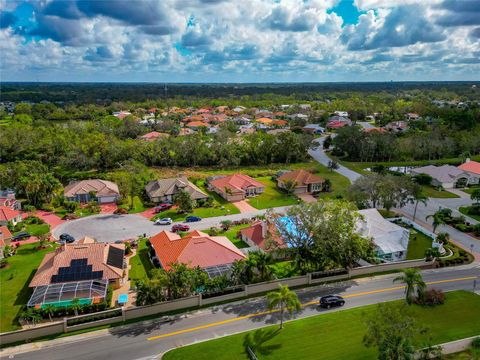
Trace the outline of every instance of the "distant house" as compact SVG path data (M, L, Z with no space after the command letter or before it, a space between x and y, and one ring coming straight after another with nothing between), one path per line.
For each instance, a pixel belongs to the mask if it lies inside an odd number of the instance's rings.
M311 194L316 193L321 191L324 183L325 179L319 176L313 174L303 169L292 171L282 174L277 180L278 187L285 189L288 182L292 182L295 184L293 193L297 194L302 194L307 193Z
M405 115L405 119L409 121L415 121L420 119L421 118L419 114L415 113L406 113Z
M250 226L246 228L240 230L241 239L251 247L265 251L269 251L277 247L282 248L287 247L279 233L275 223L265 220L260 220L255 222Z
M470 184L479 184L480 182L480 162L472 161L468 158L467 161L459 166L458 165L458 169L467 172L470 176Z
M14 226L18 223L23 221L23 218L20 212L21 211L11 209L10 207L2 206L0 206L0 226L7 226L10 221Z
M209 187L225 199L229 201L239 201L249 197L255 196L264 192L265 188L264 184L244 174L234 174L232 175L215 178L209 181Z
M166 231L163 231L149 239L155 253L155 258L163 269L169 270L174 263L182 263L192 268L199 267L206 271L211 278L221 275L228 274L233 263L236 261L245 259L245 255L225 236L210 236L200 231L193 231L182 238L177 234Z
M262 124L266 126L271 126L273 124L273 120L269 118L261 117L263 118L259 118L255 120L258 123Z
M472 176L470 174L463 170L451 165L447 165L437 166L429 165L427 166L411 169L410 172L413 176L420 174L426 174L432 176L432 186L440 186L447 189L466 186L469 182L470 184Z
M346 111L334 111L334 114L338 116L348 118L349 116L348 112Z
M98 302L105 299L109 283L113 288L118 288L123 284L125 263L124 259L125 245L119 244L98 243L89 238L84 238L76 244L65 244L59 247L53 252L46 254L29 285L30 288L35 288L27 306L40 306L50 303L60 306L68 305L74 298L78 298L82 304Z
M153 131L138 137L140 140L149 141L153 141L159 138L166 137L170 136L168 134L155 131Z
M10 245L11 239L12 239L12 235L7 226L0 226L0 259L4 258L4 250L5 246Z
M208 124L202 121L191 121L185 125L186 127L191 129L194 130L199 130L202 128L208 128L209 126Z
M207 199L209 196L200 190L197 186L190 182L187 178L182 176L182 177L162 179L151 181L147 184L146 188L146 192L152 202L156 203L165 202L171 202L177 193L182 190L186 191L190 196L192 200Z
M122 120L128 116L133 114L129 113L131 112L125 111L121 111L117 112L113 112L113 114L112 115Z
M377 209L367 209L357 211L364 217L357 225L357 229L362 236L371 238L376 248L377 256L382 259L388 261L400 261L406 259L410 233L409 230L384 219Z
M74 201L84 203L94 200L101 204L104 203L112 203L117 201L120 197L120 193L117 185L110 181L98 179L89 179L91 180L74 181L64 188L64 196L70 201Z
M365 133L386 133L387 131L386 129L377 127L373 127L369 128L362 128L362 131Z
M314 134L321 134L325 132L325 128L324 128L318 124L306 124L302 129L304 132Z
M309 104L300 104L299 107L302 110L311 110L311 105Z
M194 133L194 130L193 130L189 128L180 128L179 130L179 134L177 135L181 136L190 135Z
M240 113L246 110L247 109L243 106L238 106L234 108L233 107L233 111L237 113Z
M329 121L326 126L329 129L336 129L348 126L351 125L347 122L343 121L339 121L333 120L334 121Z
M308 116L308 115L300 113L296 113L296 114L287 115L287 118L291 120L295 120L300 119L298 120L303 120L307 121L309 117Z
M394 121L396 122L391 122L385 125L384 128L389 131L396 132L394 133L403 132L407 130L408 130L408 123L405 121Z
M0 190L0 206L3 206L8 207L13 210L21 210L21 204L17 199L16 201L16 196L15 191L8 189L4 190Z

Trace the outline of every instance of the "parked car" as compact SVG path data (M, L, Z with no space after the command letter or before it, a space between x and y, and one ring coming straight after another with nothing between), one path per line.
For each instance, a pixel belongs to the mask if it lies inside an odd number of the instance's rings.
M321 297L319 303L320 307L329 309L332 307L342 306L345 304L345 300L341 296L333 295L329 295Z
M27 232L21 232L16 235L12 237L12 241L18 241L30 238L31 234Z
M158 205L154 208L154 212L157 213L170 209L172 206L172 204L167 203L163 203Z
M157 225L171 225L173 221L172 220L171 218L161 218L163 219L159 219L155 220L154 224Z
M197 216L187 216L185 222L189 223L187 222L197 222L202 220L202 218Z
M75 242L75 238L69 234L65 233L64 233L59 236L60 243L61 242L71 243Z
M185 231L189 231L190 227L188 225L180 224L176 224L172 226L171 230L172 232Z

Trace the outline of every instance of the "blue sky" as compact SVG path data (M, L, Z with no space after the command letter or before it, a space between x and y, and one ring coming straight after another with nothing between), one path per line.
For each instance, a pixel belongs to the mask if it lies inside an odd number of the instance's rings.
M0 68L3 81L136 81L159 82L250 82L456 80L480 80L480 0L241 0L34 0L0 0Z

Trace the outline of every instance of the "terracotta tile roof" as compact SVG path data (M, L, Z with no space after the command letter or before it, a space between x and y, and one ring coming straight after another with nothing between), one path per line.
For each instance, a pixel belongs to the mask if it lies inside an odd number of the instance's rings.
M102 279L117 279L123 277L123 268L107 264L109 252L118 249L125 251L125 246L122 244L88 243L80 244L69 244L60 246L56 251L45 255L34 277L28 287L34 287L44 285L48 285L52 283L52 276L57 275L60 268L70 267L72 260L87 259L87 264L92 266L92 271L102 271Z
M249 239L254 243L261 249L266 250L266 234L270 235L272 240L281 248L286 247L286 245L279 233L278 230L273 222L267 222L260 220L251 225L251 226L240 230L241 234L245 237ZM265 225L268 228L264 229Z
M346 126L348 126L348 123L344 121L338 121L334 120L327 123L326 127L329 128L340 128Z
M16 218L20 215L21 215L20 211L14 210L9 207L4 206L0 206L0 221L9 221Z
M215 179L211 181L210 180L210 184L223 192L225 188L229 188L231 190L235 192L243 192L249 187L265 187L264 184L246 175L242 174L235 174Z
M154 140L160 137L166 137L170 136L168 134L155 131L153 131L139 137L139 139L150 141L148 140Z
M285 126L289 123L287 121L283 120L272 120L271 124L274 125L281 126Z
M186 127L207 127L210 126L206 123L202 121L192 121L187 124L186 123Z
M64 192L65 197L73 197L78 194L87 194L91 192L95 192L97 197L106 196L119 196L119 191L118 186L114 183L109 181L98 179L91 179L89 180L85 180L74 182L65 187Z
M273 120L268 118L263 117L263 118L256 119L256 121L262 123L266 125L272 124L273 122Z
M468 162L461 164L458 168L464 171L471 172L471 173L480 174L480 162L472 161L468 161Z
M198 266L202 268L219 265L230 264L237 260L245 259L245 255L228 240L228 238L221 236L211 236L199 231L194 231L188 234L183 238L176 234L165 231L162 232L149 239L163 268L169 270L172 263L184 263L191 267Z
M12 236L11 232L9 230L6 226L0 226L0 247L4 247L8 242L8 240L11 240Z
M325 182L325 179L319 176L302 169L288 172L280 176L278 179L279 182L283 182L289 180L293 180L299 186L303 186L314 183L321 183Z

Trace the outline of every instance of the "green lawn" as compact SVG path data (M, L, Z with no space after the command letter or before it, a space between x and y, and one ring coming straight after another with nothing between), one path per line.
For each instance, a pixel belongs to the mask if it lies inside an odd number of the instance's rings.
M237 238L236 236L241 229L251 226L248 224L241 224L243 225L238 225L230 227L230 229L225 232L222 232L217 235L221 236L225 236L238 248L244 248L248 247L248 243L247 245L243 240ZM206 232L209 230L205 231Z
M175 221L183 221L186 217L191 215L196 216L203 218L222 216L241 213L234 205L227 201L217 194L213 192L207 190L203 183L197 183L196 185L213 198L213 207L199 207L194 209L191 213L185 214L180 214L175 210L168 210L157 214L151 219L152 221L159 218L171 218Z
M148 256L148 248L146 244L146 239L142 239L138 245L137 252L135 256L131 257L129 262L131 266L129 273L129 277L132 281L133 286L137 280L144 280L148 278L148 274L150 270L154 268L154 267L150 260Z
M424 195L430 198L458 198L459 196L445 190L440 191L431 186L427 186L423 185L422 187Z
M14 232L13 236L14 235L16 235L21 232L25 231L32 235L33 236L37 236L46 234L50 231L50 227L48 224L44 223L45 224L26 224L21 230Z
M46 249L37 250L38 243L21 245L14 256L8 258L9 266L0 270L0 282L1 286L0 297L0 332L12 331L20 328L17 318L23 307L28 301L32 292L28 286L45 254L54 250L53 246Z
M471 195L474 191L474 190L479 189L480 189L480 187L478 186L474 186L476 187L471 187L463 189L461 189L462 191Z
M472 215L468 213L469 206L463 206L465 207L460 207L459 210L461 213L474 219L478 221L480 221L480 215Z
M286 323L284 330L277 332L278 326L271 326L248 333L242 333L176 349L164 355L163 359L167 360L184 359L208 360L212 359L221 360L248 359L244 346L245 337L249 334L257 345L256 352L259 359L317 359L328 360L347 359L351 360L362 359L376 359L376 350L372 348L367 348L362 344L362 339L366 331L365 316L376 310L376 305L363 307L324 314ZM464 291L447 293L445 304L437 307L422 307L414 305L407 310L420 324L429 328L428 334L418 336L416 345L421 348L427 343L429 335L433 344L442 343L480 334L480 296Z
M298 198L293 195L290 195L283 191L279 189L274 181L272 181L271 177L259 177L255 179L266 185L265 191L261 194L247 200L252 206L258 209L264 209L291 205L299 203Z
M410 237L407 252L407 260L421 259L425 257L425 251L432 247L432 239L426 235L413 229L410 229Z

